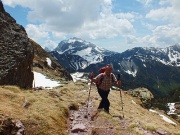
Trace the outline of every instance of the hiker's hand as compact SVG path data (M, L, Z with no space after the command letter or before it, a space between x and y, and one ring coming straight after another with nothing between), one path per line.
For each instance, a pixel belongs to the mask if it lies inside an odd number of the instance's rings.
M90 75L91 81L94 77L94 73L92 72L91 71Z
M90 75L90 83L92 84L93 83L94 73L92 72L88 75Z
M117 86L121 87L121 81L119 81L121 80L117 81Z

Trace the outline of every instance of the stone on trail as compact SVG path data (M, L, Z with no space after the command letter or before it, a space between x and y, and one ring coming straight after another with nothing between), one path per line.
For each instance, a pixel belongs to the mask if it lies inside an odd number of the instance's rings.
M79 132L85 132L86 126L85 128L84 124L81 123L79 124L74 125L71 131L72 132L74 133Z

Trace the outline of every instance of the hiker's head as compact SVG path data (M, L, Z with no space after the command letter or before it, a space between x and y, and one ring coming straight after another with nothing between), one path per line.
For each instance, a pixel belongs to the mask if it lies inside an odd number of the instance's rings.
M112 73L112 69L111 65L108 64L106 67L105 71L106 75L110 75Z

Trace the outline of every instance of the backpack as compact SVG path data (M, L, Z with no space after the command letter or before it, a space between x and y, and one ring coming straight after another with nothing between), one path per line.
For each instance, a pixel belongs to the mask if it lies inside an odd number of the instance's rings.
M104 73L106 68L104 67L103 67L99 69L99 73Z

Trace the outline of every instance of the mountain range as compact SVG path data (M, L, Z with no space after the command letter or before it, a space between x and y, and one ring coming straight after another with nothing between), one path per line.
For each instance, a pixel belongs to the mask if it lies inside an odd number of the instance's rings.
M1 0L0 1L0 55L0 104L0 135L48 135L87 134L138 134L180 134L179 130L180 128L178 121L173 120L164 113L153 110L149 110L145 108L148 102L144 102L144 96L141 100L136 97L137 93L145 95L144 91L147 91L143 88L137 89L133 91L126 91L122 92L123 98L123 102L119 100L119 90L113 90L109 96L111 102L110 115L103 111L99 112L97 109L97 105L101 98L97 95L96 87L92 85L91 96L88 82L72 82L72 74L62 66L70 67L68 68L73 72L81 70L86 71L95 71L101 66L103 66L110 61L110 58L121 55L123 55L97 47L90 43L84 45L85 41L76 38L66 41L64 45L59 45L60 48L51 52L46 48L47 52L38 44L27 36L25 29L22 25L17 24L15 19L10 16L10 14L5 11ZM50 84L54 79L62 84L64 84L50 90L36 89L39 82ZM128 74L122 70L117 70L115 60L111 62L113 65L114 71L136 78L139 72L138 65L135 61L137 72L135 76ZM59 63L51 56L46 52L57 54L56 58L58 58ZM170 104L172 112L175 108L179 107L174 104ZM62 65L59 64L62 54L64 59ZM173 70L177 72L174 76L178 77L178 70ZM37 73L43 75L36 78ZM172 65L169 67L178 67L178 65ZM46 77L46 82L42 77L42 76ZM82 61L84 66L80 66ZM83 117L88 114L87 118ZM73 46L75 42L77 46ZM94 70L90 68L94 66ZM34 89L32 89L32 81L33 85ZM88 102L87 100L88 94L89 95ZM122 75L123 82L124 76Z
M105 65L110 64L113 66L113 73L121 75L122 85L123 83L123 89L133 89L139 87L145 87L149 89L152 93L158 96L162 96L163 97L168 95L168 93L177 88L180 87L180 77L179 79L180 73L180 45L178 44L165 48L152 48L154 47L149 48L137 47L133 48L121 53L110 51L103 48L100 48L95 45L91 43L75 37L68 40L61 41L58 45L54 50L48 53L55 58L58 62L63 67L70 73L77 72L93 72L98 75L98 70Z

